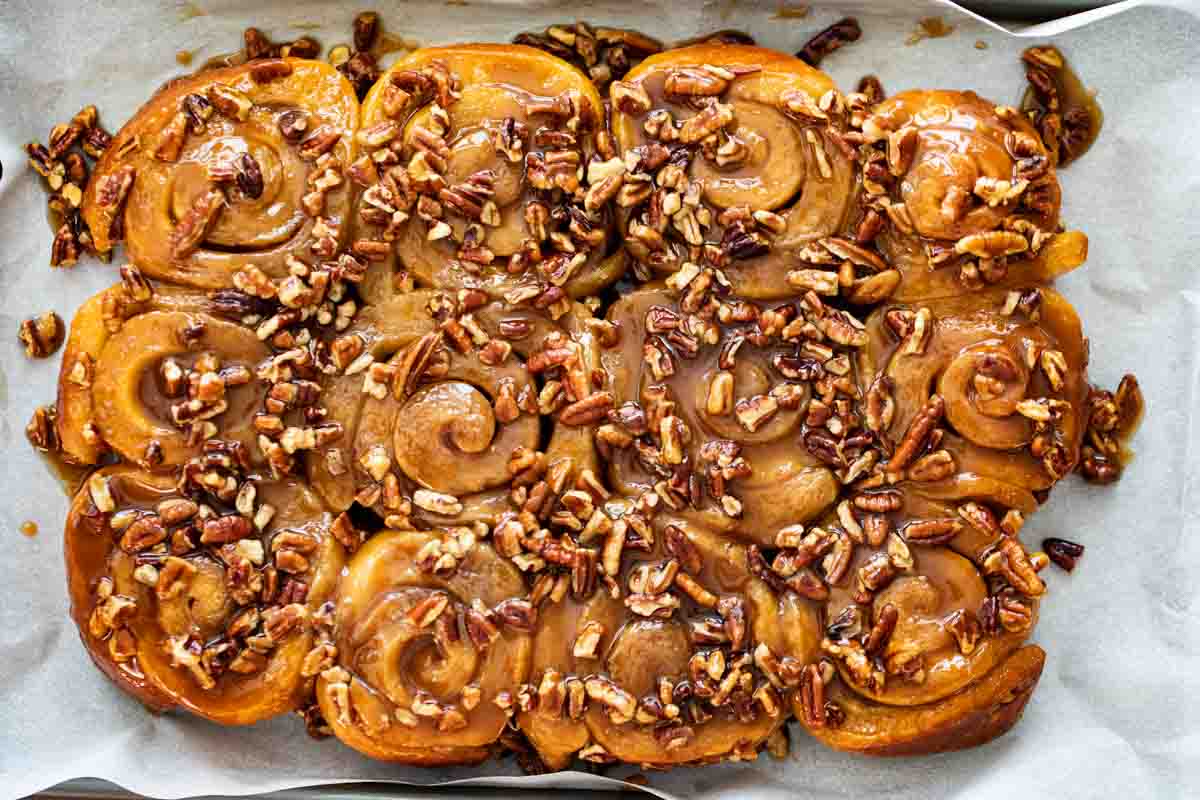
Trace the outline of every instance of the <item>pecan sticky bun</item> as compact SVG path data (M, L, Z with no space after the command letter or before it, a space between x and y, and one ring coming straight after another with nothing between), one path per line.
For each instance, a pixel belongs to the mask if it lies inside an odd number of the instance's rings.
M322 671L316 694L325 718L341 741L374 758L428 765L482 762L508 722L505 706L528 674L536 609L523 599L524 583L519 570L469 528L440 528L427 531L389 531L378 533L355 555L339 584L335 613L337 665Z
M845 142L845 105L829 77L796 58L753 46L700 44L651 56L610 87L613 132L624 158L623 182L616 196L626 249L648 272L672 273L688 262L721 269L739 297L773 299L797 293L788 275L816 240L830 237L834 247L854 248L853 243L836 237L848 223L857 186L853 148ZM887 269L877 258L867 268Z
M598 422L612 406L612 394L593 380L599 367L598 342L589 322L597 322L585 308L563 298L555 309L515 307L477 292L462 303L449 294L419 291L389 301L364 314L343 336L361 341L367 357L332 382L329 396L336 407L333 419L341 424L346 434L316 453L309 463L310 480L336 509L355 503L374 509L394 527L406 527L409 516L437 525L473 521L493 522L510 507L510 490L536 484L549 469L560 483L598 470L592 435ZM552 431L541 447L544 426L553 420Z
M252 419L262 408L267 392L254 373L271 352L251 329L214 315L209 298L195 291L170 287L153 288L137 276L136 270L126 267L123 272L133 280L113 286L85 302L73 319L59 375L57 431L64 455L78 464L96 464L110 449L126 461L151 469L177 467L200 453L203 441L217 436L240 443L253 461L262 460Z
M260 480L245 473L238 444L213 440L180 477L143 472L128 466L107 467L90 476L74 499L67 522L65 547L73 616L90 656L111 679L151 707L165 709L177 706L224 724L249 724L299 707L322 661L324 651L316 645L315 617L333 590L344 560L342 546L330 531L330 516L313 493L294 481Z
M509 747L555 770L581 760L666 767L779 753L791 717L829 747L880 756L934 752L980 744L1011 728L1031 695L1046 656L1029 639L1046 586L1039 573L1050 560L1072 568L1083 547L1057 538L1032 555L1019 539L1024 521L1068 472L1114 481L1143 403L1132 378L1111 394L1089 387L1081 320L1050 282L1085 260L1087 237L1059 229L1060 191L1052 155L1024 115L966 92L910 91L885 100L876 84L843 96L828 77L799 59L721 38L666 51L637 33L578 25L515 44L417 49L378 77L360 109L353 87L331 66L295 58L264 58L171 82L113 140L87 189L82 212L98 252L124 240L132 265L75 314L62 362L57 413L41 408L29 430L36 445L97 469L74 497L65 535L73 615L92 659L116 682L156 709L180 707L222 723L243 724L299 709L309 725L376 759L426 765L477 763ZM364 90L374 73L352 70Z
M822 608L824 661L808 666L792 699L796 717L817 738L835 748L881 755L962 749L999 736L1015 723L1040 674L1045 654L1035 646L1021 647L1037 620L1037 604L1046 587L1036 572L1048 562L1044 556L1030 557L1017 537L1024 518L1015 510L998 519L987 505L973 500L951 505L889 488L855 494L817 527L781 531L775 572L818 567L829 587Z
M534 693L517 721L543 759L552 768L566 767L573 754L602 764L617 760L662 766L752 754L785 720L784 698L796 686L805 664L819 657L820 628L818 611L794 594L776 589L760 577L761 569L744 546L683 519L660 514L651 524L645 511L632 504L613 501L597 509L601 524L590 524L571 546L574 558L598 563L605 585L574 581L569 596L544 607L534 644L529 690Z
M354 160L359 107L352 87L333 67L316 61L287 58L257 61L243 66L206 71L168 84L120 130L98 164L84 198L83 215L99 252L109 252L117 242L124 242L129 257L149 277L207 289L228 287L236 271L254 267L272 278L288 276L290 259L332 258L339 249L350 204L350 191L342 170Z
M1010 286L1048 281L1084 263L1087 253L1087 236L1077 231L1059 233L1061 190L1051 156L1028 119L1012 107L996 105L971 92L911 90L858 112L862 123L864 214L888 221L878 229L876 243L887 262L902 275L892 297L907 301L957 295L991 285Z
M935 498L986 497L1027 514L1037 507L1037 496L1075 468L1087 422L1086 348L1078 316L1068 302L1053 289L1034 287L1024 290L987 289L971 295L909 304L890 303L876 310L865 324L869 343L859 351L858 375L865 404L864 421L888 453L879 478L886 482L905 481L913 491Z
M363 188L358 205L356 246L385 266L369 294L383 297L410 278L421 285L444 289L475 288L516 299L563 292L576 298L591 294L617 279L624 268L623 257L607 257L610 216L603 193L588 190L600 180L588 173L605 112L593 82L572 65L532 47L483 44L421 49L398 61L378 81L364 102L361 140L367 152L353 165L352 176Z
M816 518L837 499L838 481L831 467L855 456L870 439L846 443L853 420L851 401L854 392L849 344L865 340L865 334L840 312L819 302L762 305L722 294L713 270L707 268L678 290L677 274L663 284L648 284L619 299L609 310L609 320L622 332L618 346L603 351L602 360L613 383L615 409L597 437L607 456L614 489L631 496L647 490L660 496L664 505L715 529L734 531L744 539L769 544L775 528ZM839 408L847 422L835 438L825 426ZM818 406L826 410L815 426Z

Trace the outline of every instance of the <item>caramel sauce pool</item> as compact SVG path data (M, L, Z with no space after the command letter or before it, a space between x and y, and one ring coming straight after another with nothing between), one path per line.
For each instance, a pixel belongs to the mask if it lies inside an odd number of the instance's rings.
M20 532L25 536L31 538L36 536L38 532L38 526L36 522L30 521L24 521L19 527Z

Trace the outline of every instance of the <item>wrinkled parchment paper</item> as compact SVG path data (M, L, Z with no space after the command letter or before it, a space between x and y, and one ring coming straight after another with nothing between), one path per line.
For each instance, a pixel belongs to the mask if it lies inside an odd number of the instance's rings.
M1050 592L1035 637L1050 653L1041 684L1015 733L969 752L905 760L866 759L826 751L796 731L791 758L648 774L649 788L662 795L686 798L882 797L1185 797L1200 794L1200 525L1198 521L1200 272L1200 6L1179 4L1103 10L1026 32L1036 42L1053 35L1106 111L1103 135L1084 159L1064 171L1065 220L1091 237L1091 261L1059 285L1079 310L1091 339L1092 379L1111 388L1127 369L1140 377L1150 411L1135 444L1138 456L1120 485L1101 489L1068 479L1024 530L1028 544L1058 534L1086 544L1087 552L1073 576L1049 569ZM511 762L470 769L425 771L369 761L334 741L313 742L293 717L245 729L224 728L184 715L152 716L115 688L89 662L68 617L61 537L67 502L58 482L25 442L23 428L35 406L52 400L58 358L35 363L24 358L15 336L20 319L51 307L68 319L83 298L116 280L115 267L86 262L67 272L47 268L50 241L40 180L26 165L19 147L92 102L113 132L162 81L181 72L175 52L194 49L199 60L237 48L243 27L255 23L278 40L313 32L326 46L348 40L350 19L366 3L246 2L242 0L51 2L0 0L0 434L4 454L0 541L0 798L15 798L72 777L99 776L149 795L242 794L320 783L371 780L435 783L489 776L489 783L573 787L614 785L603 778L574 773L522 779ZM1017 53L1031 42L936 1L822 5L804 19L780 17L775 3L642 0L635 4L429 0L379 7L389 31L430 44L469 40L506 41L518 31L571 19L639 27L668 41L724 27L747 30L767 45L795 52L812 33L849 12L860 16L865 38L830 57L823 66L849 91L864 73L877 73L889 92L912 87L973 88L999 102L1016 103L1024 83ZM951 35L906 46L918 18L934 13L956 27ZM41 528L33 539L18 532L27 519Z

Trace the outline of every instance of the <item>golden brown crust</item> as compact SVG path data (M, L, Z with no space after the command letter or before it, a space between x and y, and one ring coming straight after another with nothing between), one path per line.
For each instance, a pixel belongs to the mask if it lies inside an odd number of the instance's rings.
M1007 732L1017 723L1037 684L1045 661L1045 652L1034 644L1016 651L980 680L958 693L932 705L911 707L890 707L870 703L839 687L830 696L846 714L841 725L806 728L817 740L834 749L874 756L911 756L958 750L981 745Z

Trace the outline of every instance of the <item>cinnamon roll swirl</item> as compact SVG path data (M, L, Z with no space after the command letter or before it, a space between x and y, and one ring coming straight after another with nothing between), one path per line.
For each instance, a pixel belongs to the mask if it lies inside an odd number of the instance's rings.
M252 330L213 315L210 300L200 293L169 287L152 288L133 268L125 267L122 274L131 279L104 291L85 302L72 321L58 381L58 434L65 457L79 464L96 464L108 450L147 469L176 467L200 453L203 441L216 436L242 444L253 461L261 459L252 417L260 411L267 392L254 373L271 352Z
M379 80L364 101L362 139L368 152L355 163L352 175L364 188L358 209L358 246L380 265L368 290L372 296L388 296L393 282L411 279L422 285L442 289L478 288L493 294L519 295L564 292L575 298L591 294L617 279L624 268L623 257L606 258L610 222L608 209L588 194L587 174L604 114L601 99L591 81L573 65L532 47L483 44L421 49L398 61Z
M798 720L824 743L836 748L883 755L942 751L979 744L1005 732L1016 721L1039 676L1044 655L1036 646L1021 648L1036 622L1038 601L1046 587L1036 572L1047 563L1045 555L1029 556L1018 537L1023 517L1014 510L999 518L988 505L970 500L956 506L891 489L854 494L818 527L790 532L772 567L783 574L805 563L817 564L829 590L822 609L824 661L808 666L792 703Z
M879 437L889 456L880 475L887 481L907 480L926 496L954 498L980 495L1028 514L1036 508L1038 496L1075 468L1087 422L1087 352L1078 316L1065 298L1051 289L1035 287L1025 290L986 289L966 296L909 304L890 304L877 309L865 324L869 343L859 351L859 379L865 402L865 425Z
M1082 264L1087 254L1087 238L1080 232L1059 233L1061 192L1051 156L1027 118L1013 107L996 105L971 92L916 90L903 92L861 113L864 208L881 222L875 241L888 264L902 275L892 297L905 302L967 293L989 285L1015 286L1048 281Z
M661 514L650 525L643 512L627 502L612 502L598 510L605 522L581 536L576 556L589 550L612 580L543 607L534 646L529 688L537 692L517 721L549 767L562 769L574 755L603 764L616 760L662 766L730 757L753 758L758 746L785 722L784 697L797 683L804 664L818 657L821 634L817 611L792 593L779 592L759 577L745 547L691 522Z
M117 133L97 167L83 201L83 217L92 233L96 250L104 254L123 239L130 258L150 277L199 288L214 289L230 286L234 272L253 267L274 278L288 276L289 258L332 257L340 247L351 195L342 171L355 159L359 106L352 87L333 67L317 61L284 58L260 60L242 66L212 70L172 82L158 93Z
M590 311L564 300L552 311L512 306L477 292L464 303L439 292L415 292L377 307L344 335L362 342L365 358L335 381L330 396L346 435L309 461L310 480L335 508L343 509L355 500L376 510L395 527L407 527L409 517L437 525L475 521L491 522L511 507L511 490L527 485L522 477L533 467L554 469L562 480L598 470L592 437L597 423L612 405L611 393L595 383L599 348ZM556 420L543 447L543 420ZM372 362L371 351L382 354Z
M178 707L225 724L247 724L297 708L324 655L314 644L313 617L332 591L343 562L342 547L331 534L329 516L313 493L295 482L262 481L245 476L236 443L212 441L184 478L143 472L128 466L106 467L90 476L74 499L67 522L65 546L73 616L90 656L112 681L154 709ZM221 489L214 495L202 475L219 476Z
M689 262L723 269L736 294L746 298L777 299L798 293L788 277L797 260L814 241L841 233L849 221L857 186L853 148L845 142L845 105L828 76L795 58L771 50L745 45L699 44L651 56L610 87L613 133L623 155L622 183L616 197L627 251L649 272L672 272Z
M532 617L520 572L467 527L418 532L386 531L375 535L352 560L339 585L335 613L337 664L321 673L316 694L325 718L341 741L374 758L426 765L473 763L485 760L508 720L504 707L526 676L532 651Z

